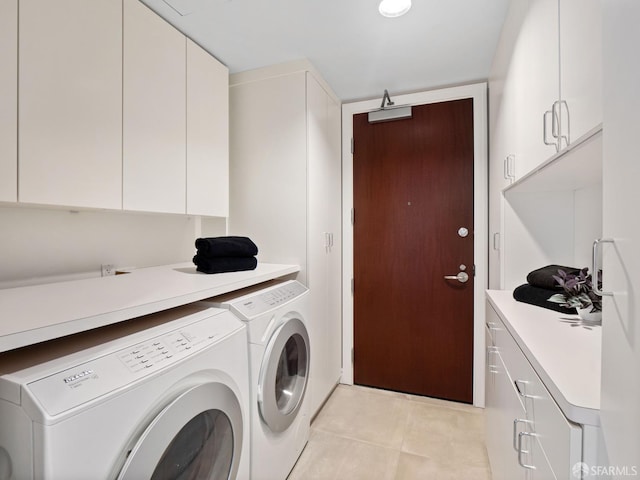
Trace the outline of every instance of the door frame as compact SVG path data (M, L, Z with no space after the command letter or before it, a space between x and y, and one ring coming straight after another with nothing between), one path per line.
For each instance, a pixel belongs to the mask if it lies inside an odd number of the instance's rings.
M484 407L485 387L485 291L488 287L488 143L487 84L485 82L467 85L392 96L395 105L420 105L469 98L473 98L474 150L474 256L475 268L474 291L474 325L473 406ZM353 115L380 109L380 98L342 104L342 107L343 240L343 345L342 360L343 370L340 382L344 384L353 385L353 360L354 323L352 286L354 253L353 248L353 227L351 222L353 205L353 156L351 152L351 140L353 136Z

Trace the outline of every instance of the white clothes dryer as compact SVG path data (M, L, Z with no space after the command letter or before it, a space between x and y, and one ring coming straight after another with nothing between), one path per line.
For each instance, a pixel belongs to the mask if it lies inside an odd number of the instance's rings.
M246 326L227 310L185 306L88 332L0 354L0 479L76 480L99 479L137 480L144 479L167 479L248 480L250 473L248 402L249 396Z
M308 289L297 281L271 282L268 287L253 288L206 300L203 304L227 308L247 324L248 330L251 402L251 479L256 480L285 480L298 459L308 440L310 425L308 385L310 362L310 347L306 323L309 310Z

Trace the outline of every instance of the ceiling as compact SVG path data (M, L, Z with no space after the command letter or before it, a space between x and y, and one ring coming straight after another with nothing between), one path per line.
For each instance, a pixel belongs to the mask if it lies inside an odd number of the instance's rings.
M340 99L348 101L381 97L385 88L391 95L486 80L510 0L413 0L413 6L406 15L396 18L383 18L378 12L378 0L143 0L147 5L229 67L231 74L260 67L306 58L316 67Z

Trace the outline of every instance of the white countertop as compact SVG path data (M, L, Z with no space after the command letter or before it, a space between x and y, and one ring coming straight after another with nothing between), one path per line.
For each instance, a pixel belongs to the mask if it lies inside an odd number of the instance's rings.
M601 327L597 326L588 329L581 326L574 327L562 319L577 319L577 315L568 315L513 300L513 291L495 290L487 290L487 297L544 384L568 419L576 423L592 425L599 425L601 358Z
M217 274L204 274L196 271L192 262L132 270L128 274L6 289L0 290L0 352L92 329L183 305L217 295L240 289L299 271L299 266L259 263L256 270Z

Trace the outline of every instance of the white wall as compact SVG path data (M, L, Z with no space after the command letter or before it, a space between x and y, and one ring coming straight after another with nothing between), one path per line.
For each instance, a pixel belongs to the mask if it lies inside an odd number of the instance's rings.
M211 236L224 235L226 230L226 219L205 219L189 216L83 210L79 211L9 206L0 206L0 288L100 275L101 264L109 263L119 267L141 267L190 261L195 253L194 240L199 236Z
M509 193L504 204L504 224L506 233L504 237L504 253L508 259L508 265L504 270L504 289L512 289L526 282L526 276L531 271L549 264L559 264L578 268L587 267L591 270L591 256L593 240L602 236L602 184L598 184L583 188L565 191L550 191Z

